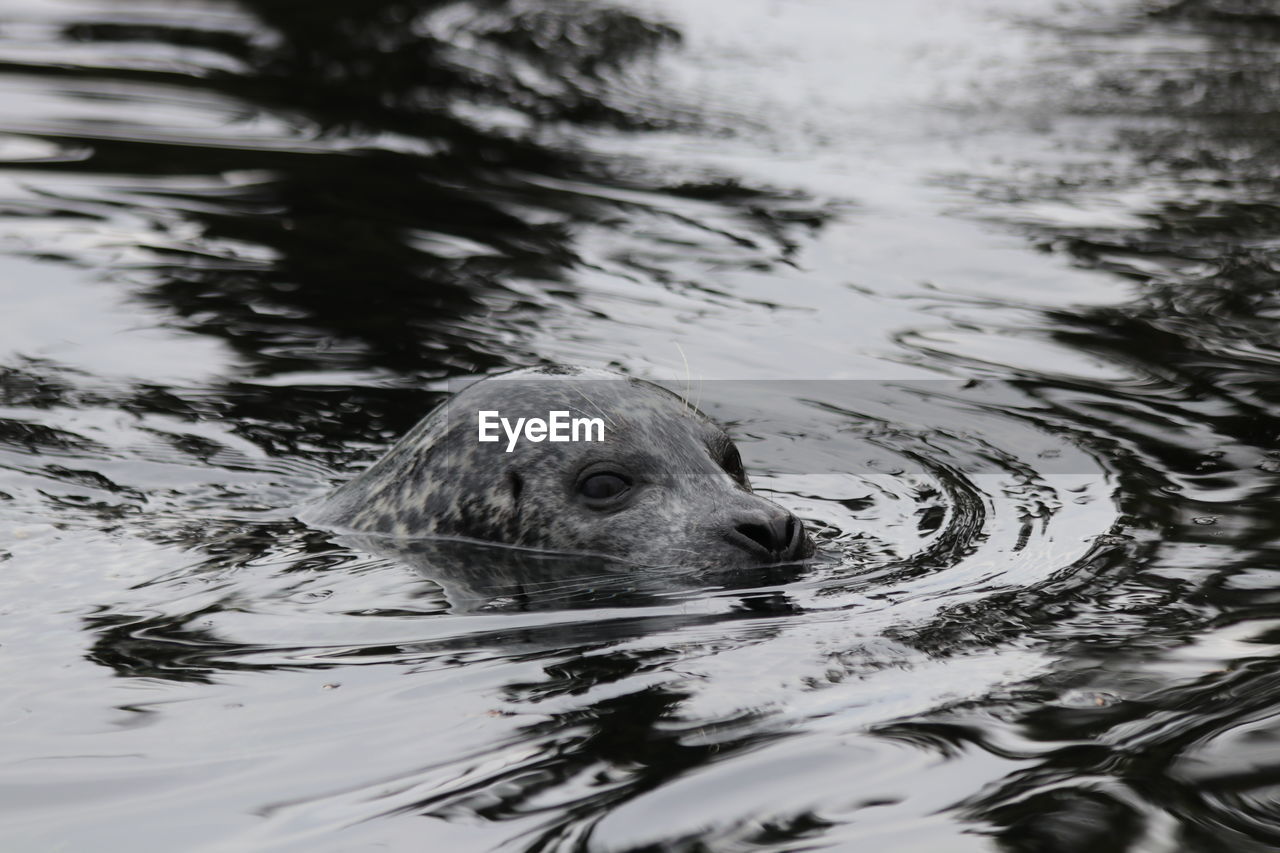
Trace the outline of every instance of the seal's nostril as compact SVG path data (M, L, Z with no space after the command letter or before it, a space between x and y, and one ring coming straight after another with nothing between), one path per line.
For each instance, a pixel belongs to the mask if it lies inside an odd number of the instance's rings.
M741 534L762 547L771 554L779 554L788 546L794 533L794 516L788 514L771 518L762 522L748 522L737 525L735 529Z
M770 536L767 525L747 523L737 525L735 529L740 533L752 541L770 551L773 550L770 544Z

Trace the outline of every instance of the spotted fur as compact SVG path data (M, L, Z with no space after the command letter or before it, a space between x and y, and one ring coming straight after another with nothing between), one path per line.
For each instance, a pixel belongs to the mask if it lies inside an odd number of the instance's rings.
M482 380L461 391L428 415L371 467L328 497L305 520L350 532L385 534L397 537L453 536L552 550L605 554L646 565L754 565L770 561L731 531L787 513L752 491L726 431L678 396L654 384L593 368L556 367L520 370ZM553 410L567 410L577 417L602 417L606 423L604 442L535 443L522 440L508 453L506 440L484 444L477 440L477 411L498 410L504 418L545 417ZM575 490L584 470L603 466L625 469L635 481L625 507L603 511L586 505ZM813 545L794 518L796 533L786 557L807 557Z

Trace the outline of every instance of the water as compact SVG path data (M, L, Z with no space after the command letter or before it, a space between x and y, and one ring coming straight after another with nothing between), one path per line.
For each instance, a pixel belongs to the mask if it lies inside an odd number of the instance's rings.
M50 2L0 5L0 812L3 849L250 850L633 850L1262 851L1277 845L1277 504L1280 497L1276 98L1280 19L1266 3L912 1L867 11L829 0L603 3ZM515 591L480 558L459 578L303 526L292 513L376 457L460 378L543 361L580 362L673 381L732 428L757 486L807 518L824 556L799 576L719 579L653 571L621 582L554 565Z

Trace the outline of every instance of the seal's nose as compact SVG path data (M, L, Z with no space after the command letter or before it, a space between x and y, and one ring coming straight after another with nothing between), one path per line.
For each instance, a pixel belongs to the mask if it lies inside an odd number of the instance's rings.
M729 537L752 552L761 549L773 560L784 561L804 556L804 547L807 540L801 524L792 513L777 507L770 507L769 511L751 513L748 517L742 518L734 525L734 535Z

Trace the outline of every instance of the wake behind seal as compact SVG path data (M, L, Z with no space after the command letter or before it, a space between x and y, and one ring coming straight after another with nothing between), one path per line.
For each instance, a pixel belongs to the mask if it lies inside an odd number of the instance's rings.
M369 468L304 514L304 521L345 531L405 538L433 536L457 537L563 552L602 554L645 566L748 567L790 562L811 556L814 544L794 514L752 492L737 450L723 428L675 394L654 384L604 370L574 367L526 368L483 379L459 392L429 414Z

